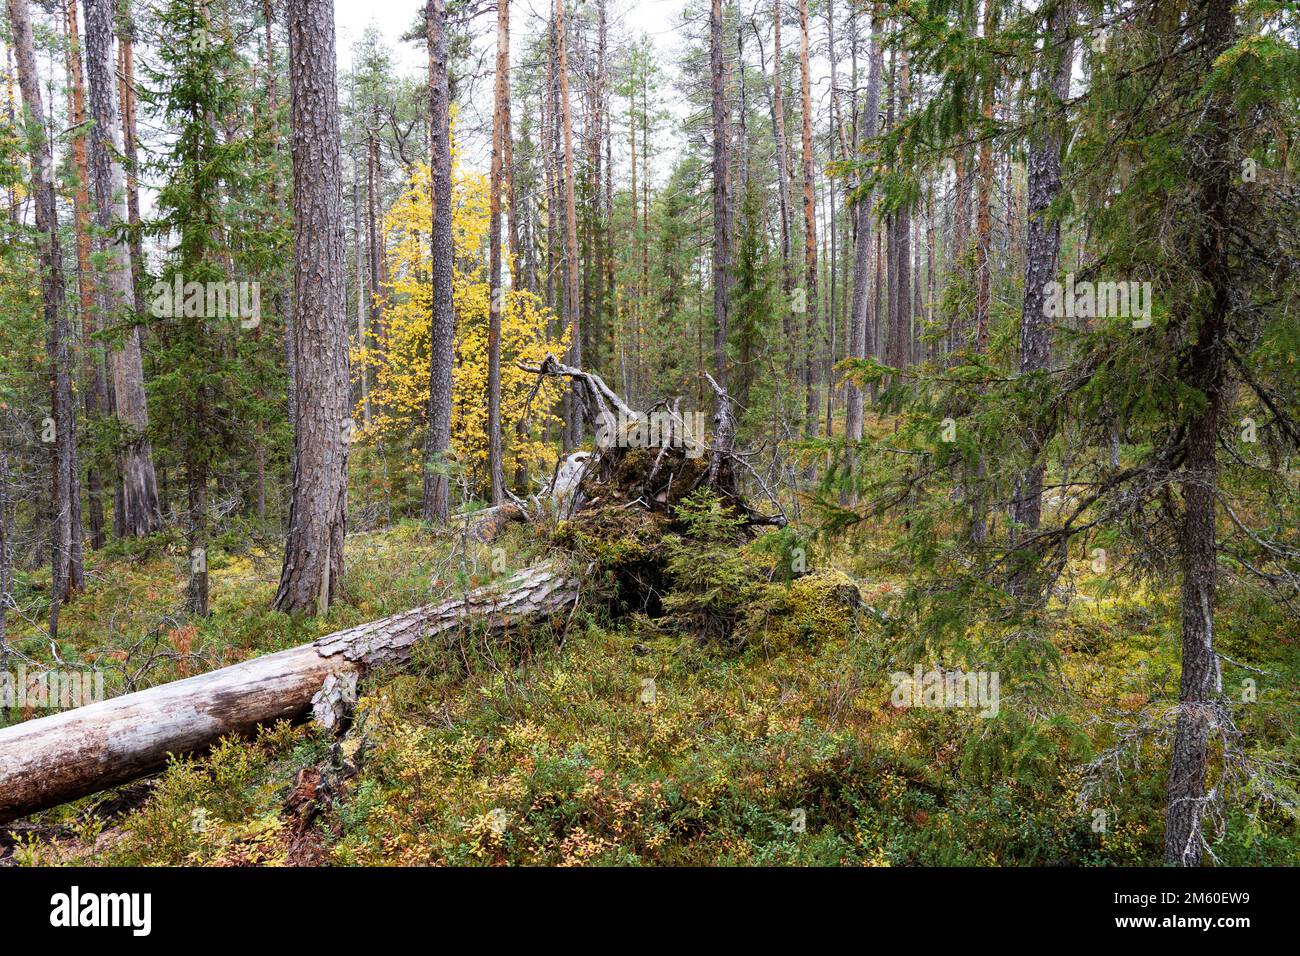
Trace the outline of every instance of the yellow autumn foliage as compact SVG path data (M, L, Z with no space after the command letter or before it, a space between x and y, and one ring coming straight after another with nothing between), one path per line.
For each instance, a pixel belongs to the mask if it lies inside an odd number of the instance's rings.
M432 206L429 165L422 162L411 175L406 189L384 218L385 250L389 283L384 300L384 324L368 347L353 350L354 374L369 369L371 414L370 426L359 429L355 440L412 449L406 467L412 475L420 474L429 394L432 291L430 237ZM452 458L454 473L467 476L471 489L483 490L487 483L487 407L489 290L487 260L489 188L486 175L463 170L453 147L453 298L456 323L453 370ZM516 367L519 361L536 366L548 352L564 354L568 337L549 337L554 317L537 296L526 290L504 289L501 328L501 417L506 476L510 478L522 463L534 475L551 470L555 456L541 437L547 425L561 422L552 412L561 394L561 384L549 378L529 405L526 433L516 433L536 377ZM358 405L356 419L363 420L363 409Z

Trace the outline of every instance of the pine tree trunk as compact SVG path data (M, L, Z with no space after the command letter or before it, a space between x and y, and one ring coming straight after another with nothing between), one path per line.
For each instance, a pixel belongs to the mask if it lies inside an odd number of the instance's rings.
M355 148L353 154L354 180L352 192L355 277L355 291L357 342L360 348L365 349L369 343L366 299L368 284L365 250L365 228L363 224L361 207L362 177L362 164ZM360 387L363 425L369 426L371 421L371 411L368 376L364 362L362 367L356 371Z
M634 92L630 88L628 98L628 116L630 163L630 196L631 232L629 244L629 264L633 261L640 233L640 224L637 177L638 171L637 130ZM625 390L631 400L638 401L640 393L639 387L640 375L639 325L641 317L642 302L638 282L632 281L628 292L632 342L633 368L630 375L631 387Z
M505 132L503 140L503 172L506 201L508 256L512 290L518 290L527 285L521 273L520 250L520 220L514 162L510 79L508 69L505 79L505 91L503 125Z
M82 390L86 418L92 422L98 419L106 403L105 388L97 355L98 347L92 343L92 337L100 328L95 302L96 297L90 228L89 166L86 141L86 115L84 78L76 0L68 0L67 13L68 44L67 57L72 78L71 123L76 130L73 136L73 159L78 179L74 202L79 298L82 323ZM87 498L91 549L100 549L106 544L102 471L92 460L87 467Z
M641 214L643 228L640 247L640 297L644 305L651 301L649 274L649 254L651 234L649 195L650 191L649 140L649 122L650 112L648 103L649 69L643 69L640 76L642 103L640 118L642 129L641 147L642 151ZM647 391L645 380L645 365L638 357L638 399L644 398ZM641 355L641 334L644 328L644 321L639 321L637 329L637 354ZM648 308L643 308L643 317L649 313Z
M607 94L608 96L606 0L597 3L597 42L595 88L592 95L594 129L592 137L593 196L594 266L594 298L596 320L588 333L594 349L586 360L594 368L605 368L606 348L613 334L609 303L612 292L612 277L607 270L609 259L609 234L612 205L606 202L606 185L609 180ZM507 106L506 116L508 121L509 111Z
M121 493L119 499L120 531L140 538L157 530L161 525L159 498L151 445L147 436L149 420L145 392L139 327L129 249L116 230L125 218L120 198L125 192L123 169L119 161L117 110L112 49L113 0L85 0L86 75L93 126L90 151L96 222L105 263L100 287L105 324L116 331L110 357L114 410L127 435L119 454Z
M805 404L805 434L812 438L817 433L818 421L816 394L817 310L817 241L814 183L814 162L812 138L812 110L809 42L808 0L799 0L800 36L800 69L802 128L802 155L805 262L805 345L804 368Z
M837 264L839 260L838 236L839 226L836 210L836 190L834 180L828 175L825 189L829 207L827 220L830 246L828 267L829 291L829 302L827 310L827 336L824 378L826 386L826 418L825 435L833 435L835 395L835 357L838 346L838 310L842 293L837 288ZM834 25L834 0L826 0L828 53L830 68L831 121L828 133L828 152L831 162L835 162L841 157L837 147L844 145L838 99L838 69Z
M600 163L597 94L595 77L587 57L579 59L578 74L584 78L585 89L580 96L584 119L582 126L585 155L585 169L579 179L582 186L581 216L579 221L580 275L582 349L586 362L594 367L599 365L598 331L594 318L595 303L599 294L599 283L597 221L599 213L599 179Z
M509 77L509 0L498 0L496 76L495 81L495 100L489 198L489 281L490 289L488 343L488 461L490 502L494 507L504 502L504 475L502 458L501 407L501 315L504 298L502 285L501 238L501 195L505 143L509 136L508 121Z
M989 331L989 315L991 291L991 258L992 229L991 208L993 177L993 146L991 137L985 136L978 146L976 266L975 347L981 354L987 350ZM992 121L994 106L994 83L991 79L984 89L982 111L986 121ZM983 37L991 37L994 25L994 4L988 0L984 2Z
M65 454L71 453L71 467L70 472L71 492L69 521L72 525L68 588L72 594L84 588L84 547L83 504L81 495L80 456L76 427L77 405L73 389L78 387L73 374L77 358L75 353L77 341L71 315L73 310L69 309L62 317L61 335L67 343L66 360L70 363L64 372L68 380L67 396L68 404L67 414L72 432L68 450ZM51 131L54 123L53 102L46 119ZM57 390L59 377L57 372L51 381ZM65 73L65 79L71 86L71 77ZM74 195L74 222L76 217L76 200ZM60 272L64 267L60 261ZM57 204L57 185L55 200Z
M133 24L129 4L124 3L121 8L124 19L119 39L119 59L121 119L124 149L126 192L128 221L132 228L128 244L133 280L133 298L137 315L145 314L144 275L144 256L140 225L136 100L134 70Z
M341 161L335 66L335 34L332 0L290 0L288 7L294 215L295 351L298 358L293 484L284 565L273 607L284 612L303 612L315 606L325 614L342 586L346 521L346 484L350 426L348 352L349 340L344 288L345 260L341 203Z
M49 640L57 641L58 608L84 586L82 564L75 410L71 386L70 332L64 307L64 281L58 227L52 148L45 131L43 107L27 0L8 0L9 16L13 33L19 84L27 117L29 153L39 247L42 298L47 334L47 355L50 365L52 435L50 444L51 456L53 532L51 536L51 568L52 572Z
M376 130L371 128L368 139L367 186L367 218L369 262L368 277L368 340L372 334L382 341L384 337L383 293L384 247L382 224L382 202L380 191L383 176L379 152L379 143ZM377 128L378 115L372 118Z
M618 320L614 243L614 177L612 121L612 93L608 79L608 33L607 0L599 0L599 31L600 87L603 105L601 113L605 156L604 165L604 219L605 225L602 252L603 267L605 272L603 287L602 312L608 327L609 342L612 353ZM615 357L611 354L609 361L613 362Z
M710 40L712 139L713 258L712 265L714 325L714 374L717 381L725 386L729 263L730 257L731 208L729 198L729 158L727 120L727 108L724 95L725 75L722 45L722 0L710 0Z
M431 228L432 315L430 396L423 485L423 516L426 521L445 521L449 511L450 476L448 472L452 413L452 379L455 323L452 286L454 249L452 239L449 59L446 26L446 0L429 0L427 5L432 129L432 175L433 209Z
M1060 245L1060 225L1058 219L1048 217L1049 209L1061 190L1061 133L1051 125L1031 140L1028 155L1028 202L1025 276L1019 354L1019 372L1022 376L1049 368L1052 339L1052 323L1044 314L1045 287L1056 278ZM1073 18L1070 0L1063 0L1052 8L1048 18L1048 37L1041 83L1054 101L1061 101L1068 97L1073 58L1073 41L1068 34ZM1020 478L1013 503L1012 518L1018 527L1031 531L1039 527L1045 463L1035 460ZM1045 435L1030 434L1030 446L1036 460L1046 440Z
M795 285L792 246L792 218L790 204L790 169L785 127L784 74L782 58L781 27L782 23L781 0L773 0L774 44L771 111L776 153L778 198L780 218L782 285L784 296L782 315L784 340L788 347L792 344L793 322L791 311L792 298Z
M555 74L554 20L552 16L548 29L546 86L541 95L540 152L542 156L546 218L544 253L545 301L548 308L557 315L563 310L558 303L555 263L555 238L558 232L558 175L556 171L559 151L555 146L558 127L558 81ZM634 150L633 181L635 181L635 148Z
M854 258L854 270L850 340L850 357L858 359L866 359L874 337L870 330L870 289L874 191L858 200L854 208L857 230ZM862 137L869 142L878 132L880 89L883 55L880 37L878 4L872 4L868 82L862 120ZM850 382L847 392L846 433L849 440L860 441L863 435L863 393L857 386Z
M560 101L560 119L563 136L563 194L565 225L564 257L565 262L564 313L571 337L569 352L569 365L582 367L582 331L580 315L579 277L574 152L568 68L567 35L564 0L555 0L557 67ZM578 445L584 430L586 412L577 396L570 392L570 404L566 430L569 448Z
M911 280L911 209L905 205L899 208L894 218L893 229L894 281L890 288L891 316L888 345L886 351L888 364L896 368L904 368L911 364ZM909 65L906 50L900 48L898 63L898 103L897 121L900 126L907 118L910 89Z

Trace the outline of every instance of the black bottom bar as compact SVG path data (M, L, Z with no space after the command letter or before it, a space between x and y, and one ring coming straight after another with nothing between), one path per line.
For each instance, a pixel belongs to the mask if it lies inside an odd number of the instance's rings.
M798 938L842 937L847 925L862 940L902 937L918 941L1023 939L1170 938L1191 934L1226 943L1259 928L1279 932L1295 921L1287 871L1250 869L826 870L514 870L202 869L138 870L0 869L0 905L6 945L14 951L28 936L85 943L96 937L130 948L193 941L205 944L279 944L340 947L435 930L446 944L449 928L481 936L483 942L602 939L640 927L639 934L666 942L702 922L732 943L752 934L761 939L778 927ZM87 922L116 922L115 926L85 926Z

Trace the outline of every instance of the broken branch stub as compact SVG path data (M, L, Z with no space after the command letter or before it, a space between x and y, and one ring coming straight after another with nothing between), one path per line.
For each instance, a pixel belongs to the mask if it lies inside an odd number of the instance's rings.
M553 499L568 494L567 508L557 508L555 513L569 517L577 510L616 498L628 506L639 502L648 510L664 511L684 495L705 486L730 503L752 525L786 525L785 512L750 465L735 450L734 402L724 388L710 375L705 376L716 398L713 441L705 444L703 435L692 435L680 411L680 401L655 405L666 409L655 416L632 409L599 375L561 363L552 353L536 366L518 366L539 376L531 394L536 395L545 376L566 377L575 383L603 426L597 436L597 448L589 461L583 452L575 452L557 464L557 475L550 488ZM775 507L776 515L767 516L747 505L736 479L741 469L754 476ZM628 463L629 453L636 449L654 452L648 462ZM707 469L700 467L694 460L704 449L708 451ZM577 491L570 491L572 475L581 464ZM560 471L569 479L560 487Z

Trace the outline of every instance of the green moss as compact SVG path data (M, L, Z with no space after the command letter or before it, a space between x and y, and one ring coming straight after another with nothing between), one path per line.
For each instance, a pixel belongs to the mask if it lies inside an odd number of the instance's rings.
M818 571L798 578L788 584L772 583L763 585L737 626L737 633L746 644L771 652L780 652L795 647L811 647L822 641L846 641L857 633L859 609L862 603L858 587L848 576L837 570Z
M668 515L647 516L637 508L602 507L555 528L553 540L513 542L512 563L564 542L592 595L610 575L624 600L655 594L656 606L626 609L584 600L566 623L563 640L520 633L513 643L425 644L402 674L374 674L363 686L363 714L338 749L357 768L320 799L308 829L291 799L300 771L335 765L330 743L304 730L281 729L256 741L227 741L206 758L178 762L160 777L148 801L108 817L95 813L123 794L105 794L48 812L14 855L19 862L129 864L295 862L302 842L312 842L316 860L337 864L587 864L1149 865L1160 862L1167 748L1151 739L1125 757L1139 765L1080 805L1081 767L1177 694L1177 593L1116 588L1104 598L1053 608L1040 633L1060 651L1054 670L1004 668L1001 714L989 721L969 711L893 707L888 672L910 664L911 620L897 595L908 574L861 549L818 554L818 570L789 582L774 580L783 558L758 541L738 546L734 514L694 495ZM349 538L350 604L323 621L265 613L277 563L241 556L221 571L223 602L194 638L198 647L251 653L304 640L359 615L412 606L455 544L408 527ZM1296 640L1290 624L1261 617L1257 603L1225 584L1220 622L1228 655L1269 675L1225 665L1225 689L1254 678L1259 700L1231 705L1255 756L1287 768L1297 763ZM181 577L171 557L114 562L68 610L70 620L91 623L131 598L144 614L161 614ZM1285 863L1296 857L1297 824L1259 798L1254 817L1231 806L1220 857L1234 864ZM858 584L835 567L852 568L869 605L891 614L885 627L860 604ZM1108 832L1091 830L1095 808L1108 812ZM1054 689L1027 699L1035 680Z

